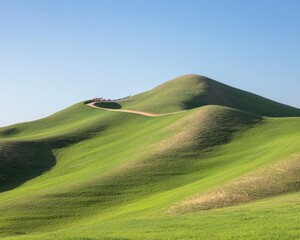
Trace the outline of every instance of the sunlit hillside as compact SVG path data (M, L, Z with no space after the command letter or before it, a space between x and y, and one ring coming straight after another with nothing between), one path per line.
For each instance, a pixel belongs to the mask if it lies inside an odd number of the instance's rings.
M81 102L43 119L0 128L0 239L6 239L153 239L295 239L299 238L300 142L300 110L223 84L205 77L196 75L185 75L169 81L149 91L135 95L118 102ZM138 113L153 113L156 116L146 116Z

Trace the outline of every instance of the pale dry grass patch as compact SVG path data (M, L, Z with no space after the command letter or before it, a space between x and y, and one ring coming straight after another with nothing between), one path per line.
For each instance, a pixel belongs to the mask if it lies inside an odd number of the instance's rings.
M206 130L209 129L209 125L211 120L211 115L215 112L215 108L210 106L211 107L201 107L198 111L194 112L170 125L165 128L164 131L172 135L171 137L153 145L153 149L157 149L157 153L164 153L169 152L175 149L179 150L180 149L184 149L188 147L194 147L199 145L199 138L204 135Z
M255 200L291 192L300 191L300 153L298 153L285 160L277 162L277 163L271 166L259 168L258 170L248 173L228 183L196 196L191 197L176 205L169 208L165 212L170 214L177 213L191 212L236 205L246 203Z

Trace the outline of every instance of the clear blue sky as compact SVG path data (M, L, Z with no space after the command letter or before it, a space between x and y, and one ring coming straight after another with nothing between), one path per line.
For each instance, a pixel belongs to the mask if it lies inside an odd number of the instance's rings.
M174 1L158 0L120 1L64 0L32 1L0 0L0 126L31 120L46 116L77 102L94 97L120 97L148 90L163 82L179 75L194 73L204 75L224 83L256 93L280 102L300 107L300 1L296 0L269 1L265 0L252 1L236 0L202 0L194 1L190 0Z

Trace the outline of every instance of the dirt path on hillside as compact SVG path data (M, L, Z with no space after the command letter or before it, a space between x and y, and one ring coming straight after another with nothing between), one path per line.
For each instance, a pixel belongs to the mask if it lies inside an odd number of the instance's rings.
M141 115L152 117L162 116L162 115L150 113L136 110L128 110L116 109L104 108L93 105L96 103L94 102L90 102L92 103L85 104L91 107L105 110L109 111L122 112L131 113Z
M164 114L157 114L151 113L135 110L114 109L106 108L99 107L94 105L95 103L96 102L93 102L86 104L88 106L99 109L108 110L106 111L122 112L135 114L151 117L156 117L168 115L175 114L180 112L184 112L182 111L176 112Z

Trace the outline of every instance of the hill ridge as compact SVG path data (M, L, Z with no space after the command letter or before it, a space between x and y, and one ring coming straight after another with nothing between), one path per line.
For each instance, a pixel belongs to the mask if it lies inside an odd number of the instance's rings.
M136 240L141 239L197 239L201 238L248 239L297 238L299 195L300 117L286 117L298 115L298 109L287 107L247 92L229 87L199 75L187 75L165 83L151 90L117 102L81 102L40 120L0 128L0 239L21 240L118 239ZM236 236L236 229L241 229L240 235ZM152 117L142 116L151 113Z
M200 75L192 74L188 74L172 79L150 90L130 97L119 103L122 108L141 111L150 112L156 114L160 114L187 110L207 105L220 105L238 109L262 116L275 117L281 117L300 116L300 109L276 102L252 93L232 87L209 78Z

